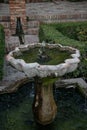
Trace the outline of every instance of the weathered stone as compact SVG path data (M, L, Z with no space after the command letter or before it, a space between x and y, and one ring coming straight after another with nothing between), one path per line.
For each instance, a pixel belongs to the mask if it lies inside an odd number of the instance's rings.
M74 53L75 54L70 55L73 57L70 59L65 60L65 62L61 64L55 65L41 65L37 63L26 63L22 60L13 58L12 53L17 52L18 54L18 50L15 49L11 54L10 52L7 56L7 59L13 66L19 70L21 69L27 76L31 78L32 77L36 76L40 77L44 77L51 76L52 74L56 76L61 76L65 74L66 73L68 73L74 71L77 67L79 62L80 62L79 58L80 54L79 50L76 49L71 47L71 48L68 46L63 46L59 44L46 44L46 47L51 48L49 47L54 48L56 48L57 45L57 48L63 49L64 47L64 50L68 50L68 51L72 50L70 51L74 50L73 54ZM22 51L24 51L30 48L33 48L39 45L42 46L42 43L32 43L34 44L25 45L21 45L19 48L20 53Z
M67 79L60 81L56 81L55 83L55 87L58 87L56 88L61 87L66 87L67 89L67 85L72 85L77 84L77 89L79 89L79 90L82 94L83 96L87 97L87 83L81 78L75 78L71 79Z
M57 113L57 108L56 104L54 100L53 93L53 87L52 89L53 85L51 84L47 85L43 85L43 82L40 80L39 82L36 78L35 82L36 81L35 83L36 87L36 92L33 105L33 109L35 120L39 123L43 125L45 125L49 124L54 120Z

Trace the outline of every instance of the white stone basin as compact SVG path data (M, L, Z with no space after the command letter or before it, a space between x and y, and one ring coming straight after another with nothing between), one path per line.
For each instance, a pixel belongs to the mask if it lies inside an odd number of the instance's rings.
M55 65L40 65L40 64L36 62L32 63L26 63L24 60L20 59L15 59L14 56L14 52L16 55L20 55L21 52L27 50L31 48L31 49L35 47L41 47L42 45L42 43L31 43L33 44L24 45L20 45L20 46L15 48L15 50L11 51L6 57L7 61L18 70L21 71L23 71L29 78L37 76L42 78L45 77L49 76L54 75L57 77L57 76L61 76L65 74L66 73L68 73L73 71L77 68L78 64L80 61L79 56L80 58L80 54L79 50L68 46L63 46L59 44L47 44L46 42L46 46L49 48L56 48L69 51L72 52L71 57L70 59L66 59L64 62L64 63L59 64Z
M14 59L15 55L19 56L23 51L31 50L32 48L39 47L41 48L42 47L42 43L33 43L35 44L23 45L22 45L16 48L7 55L7 57L6 57L8 62L17 69L17 70L22 71L30 78L34 77L35 83L35 95L33 104L32 109L33 107L33 112L35 120L42 125L46 125L51 123L55 118L57 111L57 106L54 99L53 92L53 82L50 82L46 83L46 82L42 80L46 78L43 77L47 77L47 79L49 75L50 77L50 79L54 77L55 75L55 77L65 75L63 74L68 73L74 71L77 67L80 60L79 61L80 54L79 50L76 49L68 46L63 46L59 44L47 44L46 42L46 46L48 49L51 48L53 49L54 48L62 50L71 52L71 58L67 59L62 63L54 65L42 65L36 62L32 63L27 63L22 59Z

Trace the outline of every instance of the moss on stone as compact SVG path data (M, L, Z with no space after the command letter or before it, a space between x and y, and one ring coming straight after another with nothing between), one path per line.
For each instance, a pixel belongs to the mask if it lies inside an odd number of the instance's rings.
M52 84L59 79L57 78L59 77L44 77L46 78L42 78L43 86L50 85L48 84Z
M37 48L33 48L28 51L24 52L21 53L23 54L15 58L19 58L24 60L25 62L30 63L37 62L44 65L50 65L48 64L53 65L55 65L61 63L63 63L65 59L70 58L70 53L66 51L60 51L59 49L53 48L55 49L50 49L46 48L45 51L47 56L48 55L49 56L49 60L45 61L46 62L42 62L38 59L39 49L41 48L35 47Z

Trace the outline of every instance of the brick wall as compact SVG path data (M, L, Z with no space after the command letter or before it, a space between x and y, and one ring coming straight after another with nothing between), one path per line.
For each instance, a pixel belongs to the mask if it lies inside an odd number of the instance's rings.
M47 0L26 0L26 3L32 3L43 2Z
M16 21L17 19L15 18L20 17L21 19L21 20L24 32L26 32L27 26L26 13L26 9L25 0L9 0L10 16L10 22L11 20L10 25L11 31L14 35L16 26Z
M30 3L35 2L33 3L39 2L43 2L47 0L24 0L27 2L25 3ZM0 0L0 3L9 3L9 0ZM14 1L15 0L13 0L13 1Z

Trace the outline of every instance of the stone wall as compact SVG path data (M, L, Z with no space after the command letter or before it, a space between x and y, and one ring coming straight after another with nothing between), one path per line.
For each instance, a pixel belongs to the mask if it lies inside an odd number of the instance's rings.
M27 4L28 3L32 3L41 2L45 2L47 0L25 0ZM9 3L9 0L0 0L0 3ZM14 1L15 0L13 0L13 1Z
M15 32L16 25L16 21L17 17L20 17L21 19L22 24L24 32L26 32L27 25L26 14L26 9L25 0L9 0L10 16L10 22L11 20L10 25L10 26L12 34L16 33Z

